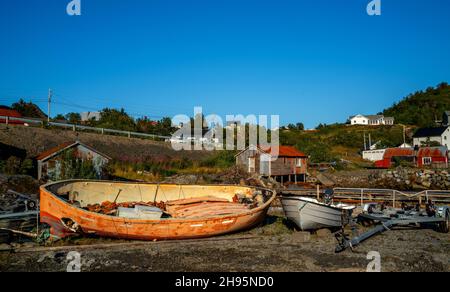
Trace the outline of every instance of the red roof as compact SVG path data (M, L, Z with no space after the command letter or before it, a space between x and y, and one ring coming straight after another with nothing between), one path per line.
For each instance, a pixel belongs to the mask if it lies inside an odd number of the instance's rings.
M414 150L410 148L390 148L385 150L384 159L390 159L393 157L397 157L414 156Z
M420 148L420 149L417 156L420 157L445 157L447 151L445 147L423 147L425 148Z
M77 142L67 142L65 143L64 143L55 147L43 152L36 157L37 160L42 160L69 147L73 145L77 144Z
M0 108L0 116L5 116L18 118L22 118L22 115L18 112L15 110L10 109Z
M276 152L277 149L279 154L278 156L281 157L300 157L304 158L308 157L307 155L302 152L298 150L294 147L290 146L280 146L273 149ZM261 149L265 152L270 154L272 152L272 148L267 148L261 147Z
M36 160L44 160L50 157L51 157L65 149L70 148L74 146L80 145L100 155L109 160L111 159L110 157L102 153L87 145L77 141L78 142L67 142L55 147L48 150L42 153L38 156L37 155Z

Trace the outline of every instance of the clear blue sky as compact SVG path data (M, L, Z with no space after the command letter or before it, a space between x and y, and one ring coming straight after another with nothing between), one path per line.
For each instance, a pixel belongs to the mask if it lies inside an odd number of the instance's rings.
M44 108L48 87L55 90L54 114L99 109L106 107L123 107L134 115L145 115L156 117L183 114L192 115L194 106L203 106L206 113L227 114L280 114L282 124L303 121L309 128L321 123L343 122L349 115L377 113L412 92L450 80L450 0L382 0L382 17L369 17L366 13L367 0L129 0L82 0L82 16L70 17L64 12L69 0L0 0L0 104L9 104L20 97L33 100Z

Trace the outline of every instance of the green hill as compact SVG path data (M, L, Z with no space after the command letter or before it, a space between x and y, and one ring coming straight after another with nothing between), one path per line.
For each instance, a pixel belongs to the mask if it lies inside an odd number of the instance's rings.
M342 159L359 163L363 163L361 156L361 152L364 148L364 135L366 135L366 142L368 146L368 138L370 133L372 144L377 143L378 147L382 148L387 147L397 147L403 143L403 127L398 125L390 126L380 126L376 127L368 126L355 126L336 124L332 125L323 126L314 131L286 130L280 132L280 140L281 144L294 146L308 154L311 158L311 162L328 162L339 161ZM409 131L407 141L410 142L411 131Z
M378 148L393 147L397 147L403 143L403 125L407 125L406 130L406 142L411 143L413 133L420 127L436 126L436 120L441 120L444 112L450 110L450 86L446 83L442 83L437 86L428 88L424 91L420 91L410 95L383 112L384 116L390 116L395 117L396 121L394 126L354 126L338 124L332 125L321 125L314 131L303 131L296 129L283 130L280 134L280 139L282 144L295 146L310 155L312 162L327 162L344 160L348 161L352 161L358 164L364 164L361 156L361 152L364 148L364 135L371 136L372 143L377 143Z
M435 120L441 120L444 111L450 110L450 86L446 83L442 83L435 87L430 87L424 91L420 91L410 95L405 98L384 111L383 114L387 116L393 116L396 120L396 124L401 124L412 125L420 127L428 127L436 125Z

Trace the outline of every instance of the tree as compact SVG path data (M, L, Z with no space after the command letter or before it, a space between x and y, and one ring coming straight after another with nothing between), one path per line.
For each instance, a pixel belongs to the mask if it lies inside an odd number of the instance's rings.
M20 100L12 105L12 109L15 110L21 114L22 116L32 118L37 118L42 119L47 118L47 117L39 107L31 102L26 102L22 99L20 99Z
M81 122L81 115L79 113L75 113L73 111L72 113L68 113L66 116L66 121L67 119L70 123L74 124L77 124Z
M297 130L304 131L305 128L303 123L297 123L296 126Z
M429 139L428 137L426 141L422 141L421 144L422 147L438 147L442 145L439 142L435 141L431 141L430 137Z
M113 129L127 131L136 131L136 124L133 118L128 115L123 108L119 110L106 108L102 110L100 120L97 126L103 128Z
M53 120L58 121L66 121L66 117L64 115L60 114L59 114L53 118Z
M421 127L431 127L436 125L435 121L441 117L445 111L450 110L450 87L445 81L435 87L430 87L423 91L419 91L406 97L401 101L395 104L383 112L385 116L390 116L395 117L396 123L408 125L413 125Z

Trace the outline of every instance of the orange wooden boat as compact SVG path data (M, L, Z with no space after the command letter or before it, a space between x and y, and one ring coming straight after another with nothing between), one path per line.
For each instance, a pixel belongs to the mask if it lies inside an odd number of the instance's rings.
M63 238L77 233L86 234L92 234L105 237L142 240L166 240L203 238L232 233L252 228L261 223L264 219L271 203L276 197L276 191L258 188L236 186L214 185L181 185L159 184L131 183L100 181L71 180L47 184L40 189L40 214L41 222L50 225L50 233L55 238ZM205 213L201 216L195 218L196 212L190 212L195 217L184 218L163 218L155 220L126 218L115 215L104 215L86 210L86 206L108 202L122 203L127 202L167 202L185 199L195 202L195 198L210 197L218 198L222 202L233 202L237 195L255 199L255 193L259 196L252 207L245 209L234 207L229 209L222 214L219 212ZM209 205L204 210L212 210Z

